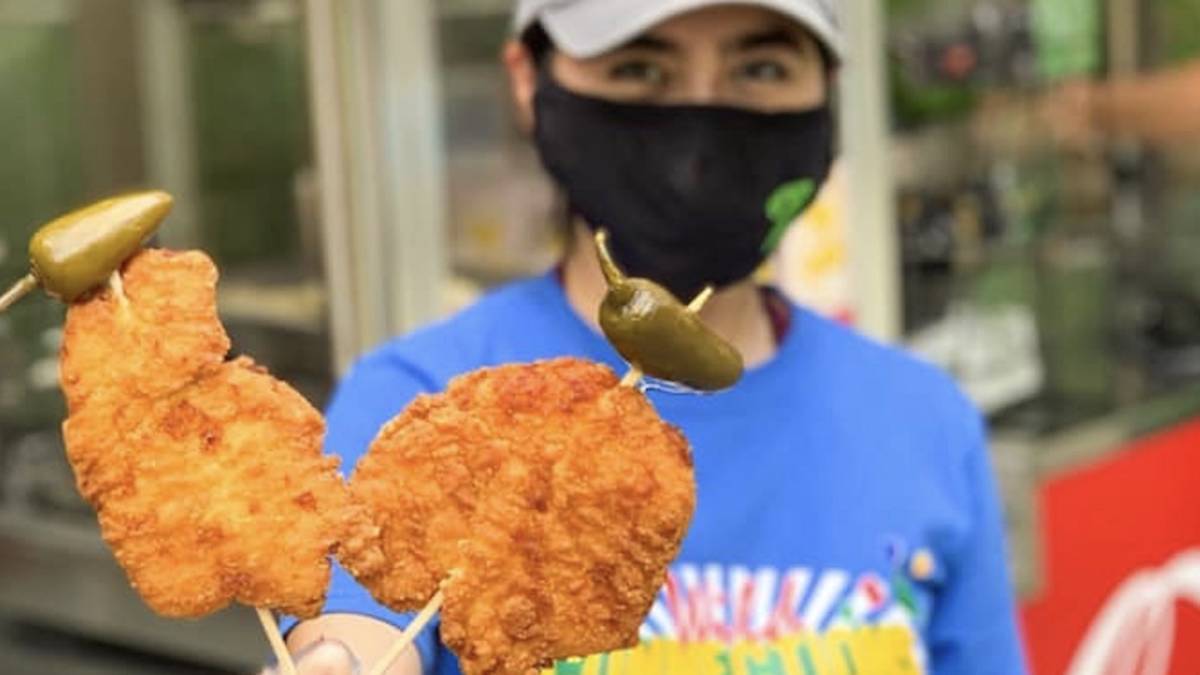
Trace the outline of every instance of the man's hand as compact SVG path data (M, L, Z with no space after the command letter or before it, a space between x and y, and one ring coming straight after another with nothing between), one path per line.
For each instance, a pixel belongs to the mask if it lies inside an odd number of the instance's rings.
M310 645L295 655L295 661L297 668L297 675L358 675L361 671L359 661L343 643L335 640L323 640ZM282 671L278 667L264 670L262 675L279 675Z
M1102 122L1106 116L1103 109L1103 85L1081 80L1061 85L1042 99L1039 111L1042 123L1059 145L1069 150L1088 151L1102 145L1109 130L1104 128Z
M299 675L346 675L359 672L352 667L357 664L364 673L381 659L400 637L402 630L392 625L371 617L360 615L335 613L302 622L288 633L287 644L298 655L308 655L309 650L331 642L336 643L332 653L333 663L338 666L336 655L340 654L343 667L349 662L349 669L337 670L305 669L316 668L321 662L314 659L312 667L306 662L299 669ZM399 659L388 671L387 675L422 675L422 666L416 647L405 650ZM277 670L270 670L263 675L278 675ZM317 659L317 653L308 658Z

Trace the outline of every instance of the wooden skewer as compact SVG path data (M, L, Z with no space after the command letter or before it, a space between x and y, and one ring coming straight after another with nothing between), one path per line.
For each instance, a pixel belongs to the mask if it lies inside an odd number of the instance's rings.
M632 365L619 384L620 387L633 387L640 381L644 373L637 365Z
M124 312L128 311L129 307L129 299L125 292L122 278L119 271L113 271L110 276L108 284L116 299L120 310Z
M688 311L694 314L699 313L713 296L716 291L712 285L706 287L700 294L696 296L688 306Z
M261 608L255 608L256 613L277 660L281 671L283 675L297 675L297 670L280 632L277 623L269 610Z
M370 671L367 675L384 675L387 671L411 644L416 637L428 624L444 604L444 592L439 590L408 626L390 649ZM698 313L714 295L714 287L708 286L688 305L688 312ZM637 365L632 365L619 385L625 387L634 387L643 376L643 372Z
M26 275L0 296L0 314L16 302L38 286L37 278L31 273Z
M387 653L374 665L367 675L384 675L394 663L412 643L420 632L426 627L440 609L444 601L444 592L440 589L408 626Z

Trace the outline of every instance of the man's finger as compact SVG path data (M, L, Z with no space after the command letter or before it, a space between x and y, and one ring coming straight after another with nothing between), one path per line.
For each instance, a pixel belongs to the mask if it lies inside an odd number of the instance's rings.
M299 675L358 675L360 669L358 661L347 647L340 642L331 640L316 643L298 654L297 664Z
M360 664L353 654L343 643L333 640L327 640L312 644L295 655L295 659L298 675L359 675L361 671ZM263 671L262 675L279 675L280 671L277 667Z

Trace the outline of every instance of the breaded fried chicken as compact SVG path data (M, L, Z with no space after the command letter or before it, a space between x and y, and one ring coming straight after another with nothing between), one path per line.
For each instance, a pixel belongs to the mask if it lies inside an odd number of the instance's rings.
M245 358L224 362L230 343L217 317L215 301L216 269L204 254L145 251L129 262L123 272L124 299L110 289L69 309L62 352L61 378L70 414L63 426L67 449L82 494L97 510L103 536L143 599L158 613L173 617L200 617L235 601L308 618L321 609L330 572L328 556L336 550L351 553L362 571L382 563L375 529L362 509L353 504L337 470L337 460L321 454L324 419L301 395Z
M642 393L622 386L608 368L575 358L481 370L453 381L444 394L422 397L383 429L352 475L351 489L383 529L384 552L390 563L380 574L358 576L378 600L398 610L413 610L427 602L446 578L441 638L457 652L467 675L524 673L558 659L633 646L640 625L664 579L666 565L676 556L694 508L694 485L688 445L679 432L662 421Z

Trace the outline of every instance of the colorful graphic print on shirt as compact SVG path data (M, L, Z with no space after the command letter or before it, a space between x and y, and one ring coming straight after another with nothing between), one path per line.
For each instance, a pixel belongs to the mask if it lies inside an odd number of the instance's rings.
M789 569L683 565L673 567L641 630L641 644L629 650L558 663L547 675L658 675L666 673L687 673L691 675L923 675L926 671L924 649L919 636L925 609L907 570L922 573L930 563L920 551L911 560L921 562L900 568L885 578L873 570L855 575L840 569L815 570L801 566Z

